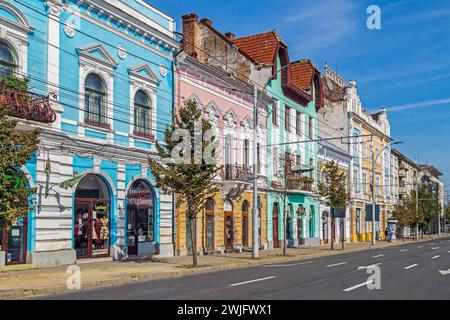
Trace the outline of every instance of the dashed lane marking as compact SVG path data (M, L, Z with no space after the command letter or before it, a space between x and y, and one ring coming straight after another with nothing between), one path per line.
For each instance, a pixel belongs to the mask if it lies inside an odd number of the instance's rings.
M417 266L419 264L415 264L411 265L403 268L405 269L409 269Z
M270 277L261 278L253 280L246 281L238 283L232 284L230 284L231 287L236 286L252 283L262 281L272 279L276 277L274 276L268 276Z

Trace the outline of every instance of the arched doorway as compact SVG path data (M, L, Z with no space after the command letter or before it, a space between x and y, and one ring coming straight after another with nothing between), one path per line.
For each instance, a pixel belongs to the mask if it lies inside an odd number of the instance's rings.
M150 253L151 250L150 245L154 240L155 229L154 204L154 194L149 184L144 180L140 179L133 182L127 193L127 235L128 255L138 255L141 253Z
M273 240L273 248L278 248L279 246L279 211L278 204L276 201L273 206L272 222Z
M230 200L227 200L224 205L224 235L225 249L232 249L233 247L234 238L233 227L233 208L232 204Z
M329 225L328 221L329 217L329 213L326 211L325 210L322 214L322 229L323 241L324 243L328 243L329 235L329 231L328 225Z
M213 199L209 198L206 203L205 208L205 247L206 251L214 251L215 225L215 204Z
M17 219L8 225L3 224L0 217L0 250L5 252L5 265L22 264L26 263L28 222L27 214L24 214L23 217ZM18 188L27 187L27 182L26 177L20 172L16 170L12 170L6 174L6 179L15 184ZM20 203L20 208L28 208L28 199L24 198Z
M249 245L249 231L248 233L249 227L249 201L245 200L242 205L242 246L244 247L248 247Z
M77 258L86 258L107 257L110 253L110 192L105 182L100 176L93 174L87 174L79 183L76 189L75 196L74 219L74 248L76 252Z

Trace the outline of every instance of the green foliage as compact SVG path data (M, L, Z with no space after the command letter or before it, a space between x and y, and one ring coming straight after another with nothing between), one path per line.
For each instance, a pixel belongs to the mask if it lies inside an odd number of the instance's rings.
M339 208L344 211L347 203L349 199L349 194L347 191L347 176L345 172L339 168L338 163L334 161L326 163L322 171L324 180L318 184L319 195L325 200L325 205L331 208Z
M426 184L421 184L418 189L419 219L418 224L419 222L419 227L423 230L429 230L432 221L436 221L439 215L441 208L439 201L438 194L434 193Z
M0 215L1 227L7 227L19 218L25 217L31 205L27 200L30 195L35 193L35 189L26 187L26 181L19 169L30 159L37 149L37 145L39 141L39 129L28 131L16 131L17 121L8 117L9 110L9 106L0 103ZM6 78L5 83L9 86L13 86L18 88L24 90L24 99L26 99L27 82L16 78Z
M404 199L402 203L396 206L393 213L393 217L398 220L398 223L400 227L416 226L419 220L419 219L416 213L416 209L415 192L413 192Z
M207 163L204 158L198 159L198 154L202 155L208 151L209 145L215 139L208 139L207 133L212 127L209 121L202 117L201 110L194 101L190 100L176 112L172 114L173 124L167 127L164 133L165 140L165 144L156 143L158 154L161 159L148 158L149 166L155 177L158 186L163 192L177 195L177 206L184 204L186 208L186 213L190 220L191 228L191 237L194 251L193 258L193 264L197 265L196 254L196 221L198 215L204 207L208 198L212 196L220 190L218 185L213 183L213 179L221 168L217 163L216 154L213 161ZM191 161L184 162L176 161L172 155L183 156L183 150L180 150L180 143L186 143L190 152L190 156L186 157ZM188 130L190 137L190 141L184 141L172 134L181 130ZM199 132L196 127L200 122L203 126Z

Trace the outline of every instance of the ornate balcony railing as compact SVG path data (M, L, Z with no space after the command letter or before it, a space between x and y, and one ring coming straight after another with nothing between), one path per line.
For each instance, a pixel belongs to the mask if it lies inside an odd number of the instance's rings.
M233 180L245 182L250 182L252 178L252 171L250 167L248 167L237 165L226 164L223 168L221 174L221 176L223 180Z
M0 81L0 103L9 107L9 116L29 120L45 123L53 123L56 119L56 114L51 107L50 101L50 97L56 98L56 94L51 94L44 96L14 88L6 86L4 81Z
M312 180L308 179L307 180L305 179L300 178L300 179L295 178L288 180L288 182L287 189L291 190L295 190L312 192L314 184Z

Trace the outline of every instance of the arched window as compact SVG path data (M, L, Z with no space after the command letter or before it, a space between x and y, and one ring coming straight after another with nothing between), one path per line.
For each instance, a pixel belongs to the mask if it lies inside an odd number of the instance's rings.
M16 68L14 56L11 50L5 43L0 41L0 78L4 78L12 76L14 74L15 66Z
M106 105L106 87L102 79L98 75L94 74L90 74L86 77L85 84L85 121L96 125L100 125L107 126Z
M152 136L151 127L151 101L149 97L146 93L139 89L136 94L134 100L134 130L135 134L147 136L149 137Z

